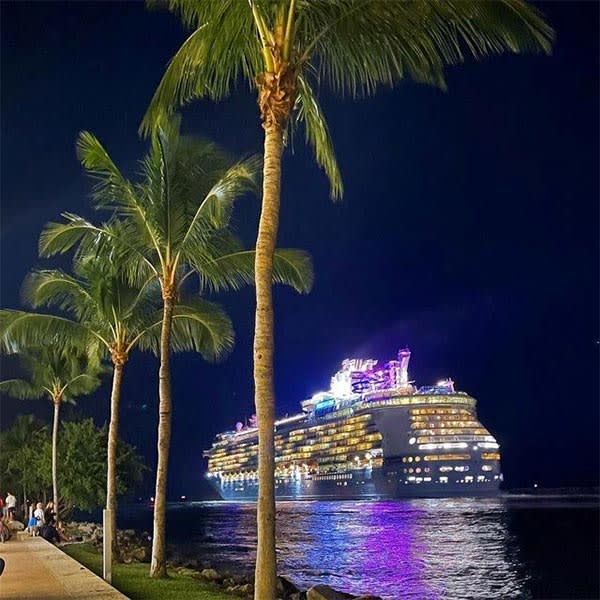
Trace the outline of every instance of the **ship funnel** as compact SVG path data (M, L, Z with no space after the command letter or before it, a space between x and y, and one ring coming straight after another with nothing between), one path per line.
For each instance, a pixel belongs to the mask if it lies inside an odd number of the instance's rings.
M398 355L399 369L398 376L399 380L398 382L400 386L408 386L408 365L410 360L411 352L407 347L403 349L399 350Z

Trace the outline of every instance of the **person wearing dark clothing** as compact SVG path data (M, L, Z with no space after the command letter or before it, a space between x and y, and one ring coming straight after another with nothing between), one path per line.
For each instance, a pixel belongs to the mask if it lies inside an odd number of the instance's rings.
M57 543L61 541L61 539L58 531L54 525L50 523L51 524L46 524L42 526L39 532L39 535L49 542L53 543Z
M54 506L53 502L48 502L46 507L44 511L44 520L45 524L52 524L55 522L56 518L56 514L54 511Z

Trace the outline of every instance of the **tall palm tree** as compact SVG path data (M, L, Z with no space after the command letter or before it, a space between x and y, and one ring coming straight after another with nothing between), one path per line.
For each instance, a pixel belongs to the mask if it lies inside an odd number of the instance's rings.
M56 270L34 271L27 279L23 289L24 298L32 307L48 306L65 310L70 317L10 310L0 311L0 322L3 322L5 335L22 343L41 343L51 337L90 339L99 344L104 356L111 359L113 371L107 451L107 478L106 507L112 511L108 526L112 534L106 539L112 539L115 553L119 553L116 543L116 472L120 398L123 373L131 353L135 348L152 349L157 355L161 317L155 281L149 280L140 287L131 286L122 277L117 266L111 264L108 256L95 260L81 260L74 265L75 276ZM203 300L187 299L175 307L173 318L173 347L175 351L196 350L207 360L215 360L232 348L234 335L231 323L224 311L214 304Z
M63 402L74 402L76 397L90 394L100 386L100 376L104 369L96 358L71 345L61 344L56 340L52 345L36 348L23 348L19 350L20 359L26 378L0 381L0 392L22 399L38 399L44 397L50 399L53 405L52 454L52 477L54 509L59 520L59 497L57 479L57 444L60 408Z
M154 279L159 284L162 298L162 313L160 339L158 455L154 511L154 529L151 568L151 576L158 577L166 576L166 552L165 523L167 471L171 431L170 348L180 343L172 327L173 319L185 314L193 319L194 304L180 302L183 292L196 278L201 292L234 289L254 282L255 251L246 250L230 229L230 218L235 201L246 193L255 190L260 161L256 156L235 163L212 143L179 134L179 119L164 120L153 137L150 150L142 163L142 180L135 184L124 177L96 138L88 133L80 134L78 152L84 166L97 182L94 194L96 207L113 209L119 220L96 226L75 215L65 214L66 222L48 225L40 238L40 254L47 255L65 251L78 242L78 256L91 256L108 248L115 263L123 266L126 275L133 284ZM272 281L292 285L298 292L308 292L312 284L312 270L308 254L298 250L276 250ZM196 330L187 332L195 348L203 341L195 338Z
M264 155L262 207L256 247L256 315L254 353L255 400L259 430L259 497L257 510L258 538L255 597L267 600L274 597L276 577L273 420L274 414L273 368L273 312L271 292L272 259L278 232L282 152L290 125L304 124L307 142L313 147L317 163L325 170L330 182L332 198L339 198L344 191L327 124L317 99L317 88L325 83L333 92L354 97L374 94L381 85L392 86L405 78L445 88L444 66L463 62L468 55L477 59L504 52L550 51L553 33L536 9L519 0L498 0L491 2L456 0L401 1L385 0L165 0L166 7L179 15L192 32L171 60L151 102L140 129L144 133L150 132L165 115L196 98L219 100L228 95L238 79L244 78L257 93L264 135Z

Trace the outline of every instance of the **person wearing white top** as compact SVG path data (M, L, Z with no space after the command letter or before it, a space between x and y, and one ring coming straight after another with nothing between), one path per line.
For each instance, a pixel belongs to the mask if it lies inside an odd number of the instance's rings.
M36 521L36 525L32 529L32 535L39 535L39 529L45 524L43 504L41 503L37 503L35 511L33 512L33 516Z
M9 521L12 521L14 518L16 508L17 500L15 496L9 491L7 494L5 501L6 510Z

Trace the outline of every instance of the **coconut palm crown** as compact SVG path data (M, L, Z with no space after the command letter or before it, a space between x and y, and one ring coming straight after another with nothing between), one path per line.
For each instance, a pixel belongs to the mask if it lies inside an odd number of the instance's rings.
M490 2L455 0L311 0L148 0L148 6L166 8L179 16L192 32L169 63L145 115L140 130L147 135L165 115L199 97L220 100L229 95L241 78L258 91L260 112L265 128L275 123L284 128L290 125L302 124L317 161L329 178L333 199L342 196L343 187L328 127L318 100L319 89L323 86L340 95L355 98L374 94L382 86L393 86L404 78L446 89L445 67L463 62L470 57L477 59L506 52L551 52L554 33L537 10L523 0L497 0Z
M118 265L127 281L134 286L142 286L152 279L158 281L163 297L179 298L188 279L196 277L200 294L235 289L254 282L254 250L248 250L232 232L231 217L235 202L248 193L256 193L261 159L255 155L236 163L213 142L180 134L180 118L176 117L161 122L153 137L150 150L141 163L141 180L135 184L122 174L96 137L88 132L81 132L77 144L78 157L95 183L93 198L95 208L112 211L113 217L99 226L73 213L63 213L64 222L48 223L40 237L39 250L42 257L63 253L77 245L76 260L100 256ZM302 294L311 290L313 279L311 260L305 251L293 249L277 249L273 282L289 285Z

